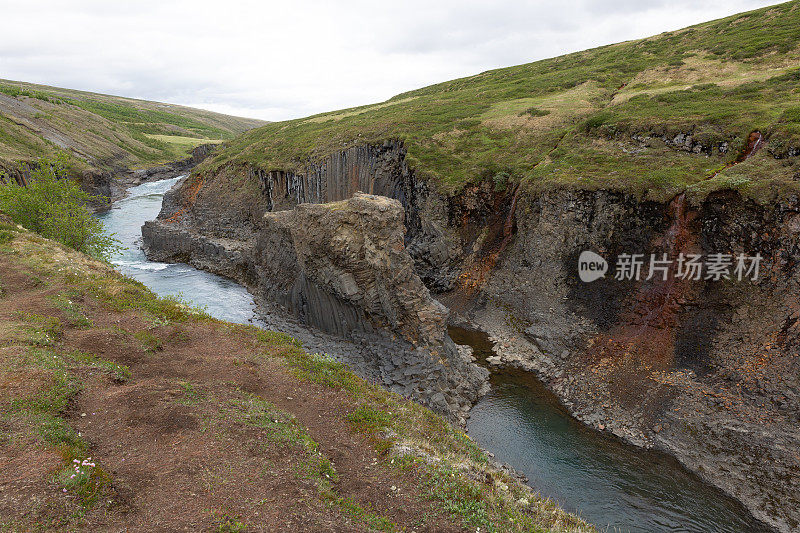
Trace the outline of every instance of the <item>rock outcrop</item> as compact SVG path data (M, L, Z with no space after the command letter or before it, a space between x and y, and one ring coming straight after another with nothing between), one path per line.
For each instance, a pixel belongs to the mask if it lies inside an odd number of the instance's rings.
M384 196L398 200L405 211L406 232L404 242L415 264L415 270L427 286L438 292L451 289L455 286L464 254L460 239L449 228L447 198L429 187L427 182L417 179L406 163L406 151L401 142L387 141L378 145L356 145L331 155L320 162L310 162L300 171L268 171L251 167L244 169L222 169L219 176L206 180L192 200L187 197L196 180L181 186L179 190L165 198L165 205L160 218L166 218L191 204L181 215L181 223L205 235L246 241L251 239L265 212L288 210L305 203L328 203L348 199L358 192ZM238 181L238 186L231 187L227 179L218 179L224 177Z
M159 260L185 261L244 282L261 298L281 303L308 326L366 345L384 385L402 394L415 398L439 412L459 420L485 391L488 372L475 364L468 351L454 344L446 333L448 310L433 298L414 269L414 263L404 244L404 211L399 201L380 196L357 193L348 200L322 204L302 204L291 210L266 213L253 243L221 238L209 238L165 221L148 222L142 229L149 257Z
M448 310L433 298L414 270L414 264L404 245L403 209L398 201L381 196L356 193L350 200L321 204L302 204L293 210L265 213L263 230L259 232L256 250L256 260L270 291L305 321L325 331L347 337L354 329L371 332L383 329L397 334L412 344L434 348L444 345ZM325 307L316 307L316 302L331 302Z
M404 245L404 212L399 202L386 197L355 193L351 199L323 204L301 204L292 211L266 212L255 250L256 262L265 295L284 304L307 324L346 338L366 334L392 338L400 349L399 353L384 353L382 365L399 378L393 383L413 385L412 394L438 411L448 413L464 413L482 393L488 374L450 340L446 332L448 310L433 298L414 270L414 264Z

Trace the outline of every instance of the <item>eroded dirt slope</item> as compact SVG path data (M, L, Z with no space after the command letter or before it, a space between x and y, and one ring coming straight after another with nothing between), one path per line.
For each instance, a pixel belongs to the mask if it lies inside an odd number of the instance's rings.
M590 530L589 526L536 496L511 477L491 466L484 455L462 434L425 409L369 385L325 357L309 355L288 336L216 321L173 301L159 300L143 287L114 273L106 266L6 224L0 232L0 530L80 530L351 531L384 530L432 531L489 530Z

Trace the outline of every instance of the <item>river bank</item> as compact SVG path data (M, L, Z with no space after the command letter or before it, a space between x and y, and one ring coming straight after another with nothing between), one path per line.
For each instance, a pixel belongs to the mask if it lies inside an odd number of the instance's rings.
M635 447L618 438L595 430L574 418L557 397L540 382L534 373L518 369L500 368L486 361L497 357L492 339L485 333L452 326L449 332L457 343L470 345L481 363L492 369L491 391L472 408L467 424L467 433L498 460L508 464L526 475L529 485L596 525L623 532L767 532L773 529L754 519L741 504L687 470L669 455Z
M115 202L126 197L128 189L148 183L171 179L185 175L209 156L217 148L217 144L201 144L192 149L187 157L160 165L151 167L132 169L121 168L111 171L89 170L83 173L80 180L82 188L88 193L94 197L90 206L95 213L102 213L110 210ZM19 180L24 181L25 175L18 175Z

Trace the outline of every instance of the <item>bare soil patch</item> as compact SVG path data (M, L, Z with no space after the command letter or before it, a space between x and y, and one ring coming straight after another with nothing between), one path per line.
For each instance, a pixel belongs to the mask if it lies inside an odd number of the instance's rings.
M350 397L335 389L297 380L280 360L265 356L255 361L253 340L224 325L205 322L152 324L133 311L112 312L89 296L80 303L91 327L69 326L69 317L48 298L71 289L63 284L31 282L33 276L0 255L0 275L6 294L0 301L0 318L4 325L31 314L58 318L64 326L56 347L60 351L101 358L130 368L130 379L120 382L101 369L79 365L69 370L83 385L66 410L66 420L88 445L87 456L109 476L97 502L75 520L78 509L74 496L61 490L54 476L65 464L56 450L13 439L0 440L0 514L16 523L57 530L68 523L90 531L218 530L277 531L368 531L370 526L321 496L316 475L308 472L308 451L291 440L277 440L266 430L250 423L240 407L255 399L275 405L275 416L293 418L319 446L319 452L333 464L336 474L331 486L338 496L400 528L417 531L457 531L463 529L440 514L418 489L414 475L389 469L382 463L368 437L355 431L345 417L352 409ZM4 398L31 396L48 387L46 373L10 369L10 360L4 357L0 385ZM2 329L3 345L14 343ZM4 435L12 428L0 427Z

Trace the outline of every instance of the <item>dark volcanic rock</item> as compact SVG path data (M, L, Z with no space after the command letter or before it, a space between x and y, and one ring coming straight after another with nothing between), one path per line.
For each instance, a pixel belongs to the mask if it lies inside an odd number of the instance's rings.
M288 307L311 324L325 331L348 336L353 329L368 331L386 329L396 333L415 345L440 346L446 336L447 309L433 298L414 270L414 264L404 245L403 209L399 203L386 197L356 193L351 199L340 202L321 204L302 204L293 210L266 213L256 248L257 262L269 284L270 290L279 292Z
M402 394L414 397L438 412L459 420L486 389L488 372L476 365L469 352L455 345L446 333L447 309L433 298L414 270L414 264L404 245L404 212L399 202L385 197L357 193L350 200L325 204L302 204L293 210L266 213L254 241L247 242L201 235L182 225L161 220L146 223L142 229L147 254L151 259L181 261L234 278L246 284L262 299L276 301L287 307L303 323L339 337L348 338L365 348L358 351L369 360L363 362L384 385Z
M425 377L431 365L423 323L439 323L438 310L414 323L414 309L396 297L393 281L394 271L368 258L374 226L361 236L354 221L369 214L335 213L338 204L294 207L341 201L362 191L394 198L405 208L405 248L421 281L455 311L449 320L485 330L496 343L493 364L521 367L535 372L577 418L639 446L661 448L716 486L743 502L757 517L784 531L800 528L797 443L800 439L800 306L796 296L800 290L800 202L796 197L764 207L731 192L715 193L696 206L681 195L668 203L648 201L620 192L599 190L497 191L490 182L471 184L450 198L417 179L407 165L402 144L389 143L351 147L296 172L270 172L253 168L221 169L217 175L191 178L166 197L160 221L144 229L153 254L182 259L248 283L260 295L280 300L310 324L349 338L358 346L358 368L397 391L450 407L474 395L471 378L445 383L433 372L433 384ZM624 253L659 254L760 254L764 259L759 281L620 281L613 279L614 264ZM610 262L611 273L592 283L582 283L577 276L577 258L584 249L599 253ZM667 139L679 149L724 152L731 148L712 140L677 135ZM399 279L408 282L407 263L400 262ZM393 342L405 343L402 351L387 347ZM402 238L382 239L384 248ZM456 360L449 350L442 363Z
M732 192L715 193L695 207L679 196L668 204L641 201L631 196L607 191L551 191L523 198L518 211L516 238L482 290L483 298L456 319L473 323L490 334L502 364L534 370L579 419L637 445L662 449L708 481L744 503L756 517L786 532L800 527L800 484L798 455L800 408L796 393L800 388L800 305L796 296L800 290L800 203L795 197L770 206L761 206ZM667 254L675 260L677 253L762 255L759 279L647 281L647 264L639 282L613 279L616 260L621 253ZM609 260L610 272L601 279L587 284L578 279L577 258L583 250L593 250Z

